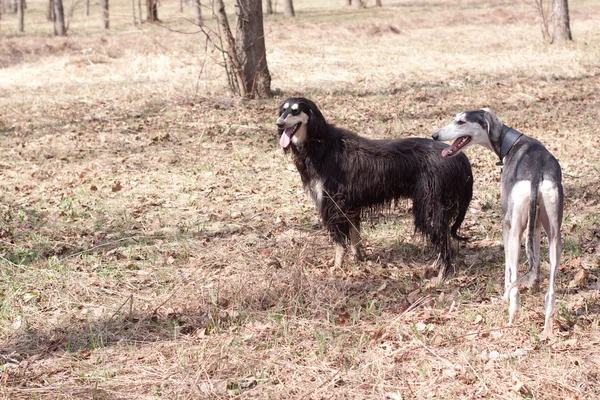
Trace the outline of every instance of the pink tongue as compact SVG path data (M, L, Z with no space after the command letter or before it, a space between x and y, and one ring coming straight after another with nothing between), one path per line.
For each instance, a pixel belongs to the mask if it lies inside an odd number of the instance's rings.
M280 138L280 146L283 148L287 148L289 145L291 141L290 134L291 136L292 129L290 128L286 128Z
M460 149L460 145L463 139L463 137L460 138L456 139L453 144L449 146L444 149L441 154L443 158L444 157L451 155L458 151Z

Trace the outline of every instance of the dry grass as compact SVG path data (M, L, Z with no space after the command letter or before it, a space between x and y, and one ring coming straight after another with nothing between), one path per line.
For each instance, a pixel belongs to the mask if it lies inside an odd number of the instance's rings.
M599 316L600 162L596 152L600 96L600 6L592 1L571 2L573 44L545 46L532 8L523 2L439 1L397 2L357 12L334 2L301 2L295 21L266 17L268 60L278 97L264 101L240 101L227 94L223 73L200 35L182 35L161 27L132 27L129 3L113 4L111 32L102 32L97 20L74 17L68 39L53 38L43 16L44 2L28 1L28 34L17 35L12 13L0 21L0 91L0 351L1 391L3 398L190 399L238 398L367 399L477 398L594 399L600 396ZM487 106L495 109L506 122L546 143L562 163L567 197L563 230L565 247L558 284L558 336L546 342L539 339L543 323L543 293L523 295L518 326L507 328L507 305L501 302L503 262L498 195L499 172L491 154L475 147L468 152L476 176L475 195L462 232L473 239L459 250L456 273L439 287L429 287L427 277L434 254L412 233L408 202L364 228L368 261L347 264L344 271L329 272L332 245L315 223L314 205L301 191L300 177L279 149L273 127L276 106L286 95L301 94L315 99L328 119L370 137L427 136L460 109ZM163 2L159 15L171 29L193 30L172 4Z

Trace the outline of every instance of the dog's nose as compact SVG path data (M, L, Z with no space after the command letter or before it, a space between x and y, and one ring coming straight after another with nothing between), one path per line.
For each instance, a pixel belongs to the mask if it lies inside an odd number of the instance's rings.
M439 136L439 133L437 132L433 133L432 136L433 140L438 140Z
M277 127L279 128L283 128L285 124L285 122L282 118L278 118L276 122Z

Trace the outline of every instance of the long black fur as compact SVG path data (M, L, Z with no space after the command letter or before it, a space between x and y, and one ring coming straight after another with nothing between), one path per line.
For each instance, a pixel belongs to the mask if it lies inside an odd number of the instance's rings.
M285 150L291 149L294 162L300 174L305 188L317 200L314 183L322 180L324 191L320 207L317 201L318 211L334 242L347 247L351 223L360 231L360 220L365 211L384 207L401 198L412 198L415 230L427 236L441 254L440 277L444 276L451 265L452 257L450 234L457 239L462 239L457 233L472 197L473 178L470 164L464 153L448 159L438 156L446 145L429 139L417 138L386 140L370 140L332 124L328 124L314 102L304 98L290 98L280 105L279 115L284 114L283 104L299 104L300 110L309 116L306 140L298 145L293 142ZM279 133L284 132L280 125Z

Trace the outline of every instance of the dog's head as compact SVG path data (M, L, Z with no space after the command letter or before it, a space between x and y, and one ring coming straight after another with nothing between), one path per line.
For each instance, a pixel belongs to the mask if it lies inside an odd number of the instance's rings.
M325 120L315 103L305 98L288 98L279 106L279 117L276 122L280 139L280 145L286 152L291 144L298 148L303 146L307 141L316 139L321 133L325 132L326 126Z
M432 138L437 141L454 141L451 145L443 150L441 154L444 157L456 155L460 151L472 144L479 144L495 152L492 143L497 130L492 127L502 126L502 124L496 115L492 113L488 108L483 109L459 112L451 123L433 133Z

